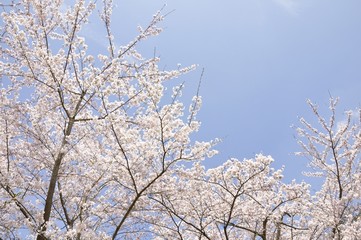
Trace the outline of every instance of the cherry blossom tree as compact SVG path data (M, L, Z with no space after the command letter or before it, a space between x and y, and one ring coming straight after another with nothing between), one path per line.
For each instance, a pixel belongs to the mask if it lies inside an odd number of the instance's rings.
M157 12L146 27L139 27L139 34L125 46L118 46L114 40L111 18L113 6L111 0L95 1L76 0L72 1L52 0L8 0L1 4L0 75L0 238L9 239L123 239L357 239L361 228L361 168L359 156L361 140L360 117L356 119L354 112L346 112L346 120L336 121L336 100L331 99L331 119L326 121L313 103L309 103L320 124L318 129L302 118L303 127L298 129L303 156L309 158L313 170L307 175L321 177L324 185L312 196L308 183L283 182L282 169L273 169L272 157L258 154L252 159L230 159L218 167L207 169L202 165L202 160L215 154L213 147L218 141L199 142L190 138L201 126L196 117L202 103L198 91L187 110L180 100L184 84L174 84L169 92L165 86L166 82L192 70L193 66L168 71L159 69L159 57L146 58L136 50L138 43L161 32L160 24L164 17L162 11ZM100 21L104 27L104 41L108 48L104 51L87 39L84 28L90 24L89 19Z
M155 227L161 239L175 238L180 239L298 239L307 231L307 225L303 216L309 207L310 197L307 184L303 183L299 184L293 182L289 184L282 183L282 169L276 170L270 167L273 160L270 156L257 155L254 159L246 159L242 161L235 159L228 160L221 166L206 170L199 164L183 172L183 178L187 179L178 184L173 188L179 195L168 191L163 194L155 194L151 197L163 208L164 219L168 218L165 225Z
M300 120L304 127L296 129L300 136L299 142L304 151L299 153L309 159L309 164L314 170L305 175L322 178L322 188L314 194L312 202L309 225L309 239L358 239L361 228L361 164L360 160L361 140L361 111L347 111L343 120L337 121L336 107L338 99L330 98L330 105L331 115L328 121L321 115L316 105L310 101L308 102L320 126L316 127L309 123L303 117Z
M135 239L149 234L146 217L154 212L147 196L177 168L178 162L197 160L213 155L212 142L191 142L190 133L197 131L200 125L196 118L201 102L200 96L195 96L187 114L178 98L183 86L175 86L171 101L167 104L160 104L162 97L166 92L164 82L192 70L194 66L168 71L158 69L159 57L145 58L134 49L138 42L159 34L161 30L157 25L164 19L161 11L155 14L146 28L139 27L139 35L127 45L118 47L114 42L111 27L112 2L107 0L99 7L92 1L79 0L70 3L59 0L21 0L2 5L0 74L2 79L0 100L0 157L0 182L1 214L0 229L3 238L17 238L24 232L30 237L38 239ZM100 10L99 20L103 22L108 51L94 54L96 47L89 46L82 30L92 15Z

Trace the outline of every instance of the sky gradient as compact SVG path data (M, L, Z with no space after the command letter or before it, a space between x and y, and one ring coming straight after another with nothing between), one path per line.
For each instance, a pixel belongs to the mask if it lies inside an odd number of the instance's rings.
M306 99L310 99L318 104L322 112L327 114L329 96L340 97L339 112L341 122L343 111L361 106L360 92L361 88L361 1L356 0L342 1L310 0L233 0L218 1L200 0L195 1L185 0L180 1L152 0L124 0L115 2L117 6L113 11L112 27L117 44L125 44L137 35L136 25L146 26L153 14L165 4L164 13L176 10L168 15L162 25L164 32L159 36L140 44L138 50L146 56L151 57L156 47L156 54L161 57L161 67L168 69L176 68L178 63L184 65L199 64L199 68L181 79L186 81L185 98L190 98L195 92L202 69L205 69L201 90L203 106L198 118L202 123L201 130L197 138L203 140L218 138L224 140L216 148L220 151L219 155L206 162L209 167L219 165L230 157L242 158L250 158L259 153L274 156L276 169L285 164L285 179L307 179L300 174L307 163L306 159L294 156L294 151L301 151L294 138L296 132L290 125L298 125L300 115L311 121L315 118L306 103ZM90 24L86 30L95 42L103 39L102 26L94 26Z

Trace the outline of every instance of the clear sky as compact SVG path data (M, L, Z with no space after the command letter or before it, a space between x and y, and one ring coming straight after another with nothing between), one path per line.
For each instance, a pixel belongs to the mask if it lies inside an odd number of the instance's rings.
M312 114L306 103L308 98L316 102L327 114L329 94L340 97L339 112L361 106L361 1L357 0L338 1L334 0L225 0L221 1L203 0L114 0L117 6L114 10L113 29L119 44L126 43L135 37L137 24L145 26L155 12L167 3L164 12L174 11L163 22L164 31L160 36L140 45L142 53L151 56L156 46L156 52L162 59L161 66L169 69L176 68L177 63L184 65L199 64L199 69L183 78L186 82L187 89L185 96L190 98L195 92L201 70L205 69L201 90L204 102L199 117L203 124L198 138L205 140L220 138L224 141L216 147L221 154L206 162L207 166L217 166L230 157L236 157L240 159L253 157L257 153L269 154L275 158L275 167L286 166L285 173L287 181L294 178L304 179L300 174L307 161L292 154L300 150L294 138L295 130L289 126L298 124L298 117L303 116L307 119L312 119ZM93 34L95 42L105 36L97 27L90 25L87 31Z

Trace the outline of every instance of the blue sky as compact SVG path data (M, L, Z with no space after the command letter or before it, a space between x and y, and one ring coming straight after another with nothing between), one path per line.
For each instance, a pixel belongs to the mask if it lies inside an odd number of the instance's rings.
M300 174L307 162L302 158L293 156L293 152L300 150L294 138L295 132L290 126L298 124L298 117L303 116L307 119L314 119L306 103L308 98L316 102L327 114L329 94L340 97L339 112L361 106L361 0L340 1L318 0L225 0L221 1L199 0L168 1L164 0L121 0L115 2L117 6L114 10L113 29L118 44L126 43L136 35L136 28L138 24L145 26L153 14L166 3L165 12L174 10L162 24L164 31L159 37L151 39L139 46L145 55L152 56L154 48L162 60L161 66L169 69L176 68L177 63L184 65L199 64L199 69L185 76L187 89L185 96L190 98L195 92L202 67L205 71L201 91L203 98L203 107L199 116L203 126L197 138L207 140L218 137L224 140L217 147L221 154L206 162L207 166L217 166L230 157L249 158L260 152L275 157L275 167L286 166L285 175L287 181L294 178L301 179L305 178ZM90 25L88 31L94 33L94 42L104 37L99 27Z

